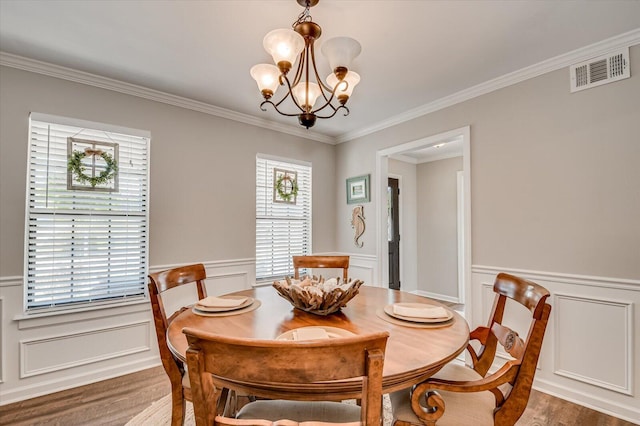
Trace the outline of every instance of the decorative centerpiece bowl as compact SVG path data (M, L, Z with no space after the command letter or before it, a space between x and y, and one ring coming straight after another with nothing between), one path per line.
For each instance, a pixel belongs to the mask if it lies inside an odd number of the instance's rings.
M306 277L302 280L296 280L288 277L282 281L275 281L272 286L278 291L279 295L289 301L294 307L313 314L322 315L328 315L336 312L346 305L352 298L358 294L359 288L364 282L360 280L350 280L346 282L340 283L340 278L335 278L327 279L312 277Z

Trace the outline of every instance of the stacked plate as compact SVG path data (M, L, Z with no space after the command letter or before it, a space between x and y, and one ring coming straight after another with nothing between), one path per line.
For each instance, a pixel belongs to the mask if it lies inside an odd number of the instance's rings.
M325 326L308 326L290 330L276 337L276 340L291 340L295 341L316 340L328 339L353 336L355 335L351 331L335 327Z
M210 297L197 301L193 307L193 312L197 314L203 315L228 312L246 308L254 303L254 299L250 297L232 296L219 297L209 296Z
M449 310L441 306L432 305L424 303L396 303L384 306L384 312L391 317L403 321L428 324L441 324L449 322L453 319L453 313Z

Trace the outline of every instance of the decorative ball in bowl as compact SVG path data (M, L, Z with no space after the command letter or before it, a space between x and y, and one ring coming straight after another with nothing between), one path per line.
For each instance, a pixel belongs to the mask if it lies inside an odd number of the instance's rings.
M350 280L341 283L339 278L326 279L313 277L306 277L302 280L296 280L287 277L284 281L275 281L272 286L278 291L279 295L289 301L294 307L313 314L322 315L328 315L336 312L347 305L350 300L358 294L359 288L364 282L360 280Z

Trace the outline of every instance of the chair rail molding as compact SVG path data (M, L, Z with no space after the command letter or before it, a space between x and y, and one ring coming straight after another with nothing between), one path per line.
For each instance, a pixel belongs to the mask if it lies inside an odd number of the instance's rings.
M493 274L497 274L501 272L505 272L523 277L532 280L546 280L561 283L619 289L623 290L640 291L640 280L610 277L582 275L533 270L479 265L472 265L472 273Z

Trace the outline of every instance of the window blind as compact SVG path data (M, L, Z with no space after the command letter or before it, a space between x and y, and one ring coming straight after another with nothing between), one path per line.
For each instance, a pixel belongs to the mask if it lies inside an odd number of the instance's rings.
M286 275L293 276L292 256L309 254L311 250L311 182L312 168L308 165L275 160L261 157L257 157L256 176L256 279L280 279ZM296 172L298 189L296 204L274 202L274 169Z
M39 120L32 115L30 123L28 194L25 269L25 309L30 310L41 309L144 296L144 292L148 267L148 137L65 124L70 120L61 118L60 122ZM119 145L118 171L118 191L111 192L67 190L67 140L71 137Z

